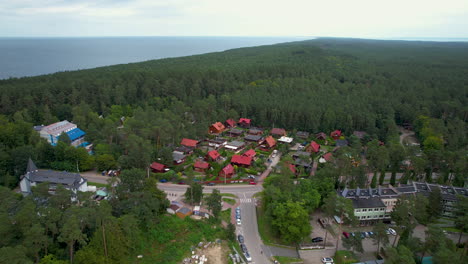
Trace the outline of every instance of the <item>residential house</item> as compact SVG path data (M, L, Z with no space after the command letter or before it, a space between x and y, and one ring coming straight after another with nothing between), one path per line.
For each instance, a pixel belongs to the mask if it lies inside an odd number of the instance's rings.
M335 140L339 139L342 135L342 132L340 130L336 130L332 132L331 131L330 137L331 137Z
M76 195L78 191L83 192L88 191L87 180L80 175L80 174L63 171L39 170L31 159L29 159L27 167L26 172L20 179L20 189L22 194L26 196L32 193L31 188L41 183L48 182L49 184L49 192L53 194L55 193L56 188L60 185L69 190L73 192L74 195Z
M77 127L77 125L70 122L66 120L54 123L47 126L35 126L34 129L39 132L40 136L48 141L50 145L56 146L59 140L60 135L63 133L67 134L71 141L71 145L77 147L85 147L89 151L91 151L92 145L85 141L85 137L86 133Z
M180 144L184 146L192 148L196 148L199 142L196 140L189 139L185 138L183 138Z
M279 137L285 136L287 135L285 129L281 128L272 128L272 130L270 132L271 135L275 137L276 137L280 138Z
M311 157L311 153L309 152L300 151L296 151L296 152L292 154L292 158L295 159L300 158L301 156L306 158L310 158Z
M238 137L242 135L243 134L243 130L234 128L231 129L227 132L230 137Z
M206 162L202 161L196 161L193 166L195 171L201 172L205 172L210 166L210 164Z
M184 163L186 158L186 155L180 152L175 151L174 150L172 154L173 158L173 162L176 166L177 165Z
M160 163L154 162L150 165L151 170L155 173L163 173L169 170L166 166Z
M233 128L236 127L236 122L232 119L227 119L225 122L225 126L229 128Z
M186 155L191 155L193 152L193 148L182 145L182 146L177 147L174 151L176 151L182 153Z
M341 147L348 146L349 142L348 144L348 140L344 139L337 139L335 142L336 147L340 148Z
M364 131L355 131L354 130L353 135L360 139L363 139L366 135L367 137L367 133Z
M178 209L176 213L176 216L182 219L183 219L188 216L192 215L192 210L186 207L181 207L183 208Z
M231 178L234 174L234 167L230 164L229 164L223 168L218 174L219 177L222 178Z
M213 124L209 127L209 133L212 134L218 134L223 132L226 128L221 122L217 122Z
M309 132L299 131L296 132L296 137L303 139L308 139L310 134Z
M211 147L213 147L217 149L223 146L227 143L227 140L223 138L217 138L213 139L207 139L208 145Z
M249 134L244 137L244 140L250 142L254 142L258 144L261 142L263 137L260 135L253 135Z
M319 163L322 163L331 162L333 158L333 154L331 152L327 152L329 153L325 153L319 160Z
M166 210L169 214L176 214L176 213L180 208L181 207L177 204L173 204L175 203L171 204Z
M242 149L243 147L244 149L245 143L241 141L230 141L232 142L228 142L225 146L225 148L230 150L237 151Z
M244 118L240 118L238 123L239 125L240 126L244 128L250 128L251 124L251 119Z
M293 166L294 164L296 169L299 167L303 167L305 171L310 171L310 170L312 167L312 159L310 158L311 154L311 153L308 152L298 151L294 153L293 153L292 157L294 161L293 162Z
M263 150L266 151L268 151L272 149L276 146L276 141L272 136L268 136L262 143L263 144L259 147Z
M231 159L231 163L238 166L243 167L249 167L251 165L252 159L253 158L245 156L237 155L233 155Z
M253 159L256 155L256 153L254 149L249 149L249 150L243 153L242 156L244 156L249 157Z
M291 137L289 137L283 136L279 138L278 141L278 142L288 144L292 143L294 139Z
M316 135L316 139L319 140L325 140L327 139L327 135L323 132L318 133Z
M306 151L310 152L313 153L311 152L318 153L320 150L320 145L314 141L312 141L308 147L307 145Z
M296 175L297 173L296 166L293 164L288 164L288 167L291 172Z
M263 130L259 128L250 128L247 133L251 135L263 135Z
M217 150L212 150L208 152L206 158L209 161L219 161L221 157L221 156L218 152Z

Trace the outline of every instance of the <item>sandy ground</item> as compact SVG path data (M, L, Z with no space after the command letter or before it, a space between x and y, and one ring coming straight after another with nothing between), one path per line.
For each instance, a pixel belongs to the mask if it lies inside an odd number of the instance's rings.
M203 255L209 260L205 264L227 264L228 262L228 248L227 243L223 242L223 243L210 246L206 248L198 249L196 253L196 254L200 256Z

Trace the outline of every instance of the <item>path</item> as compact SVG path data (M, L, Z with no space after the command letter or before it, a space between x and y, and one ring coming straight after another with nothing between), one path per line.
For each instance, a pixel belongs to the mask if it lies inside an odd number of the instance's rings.
M400 138L400 143L403 147L404 146L406 145L403 143L406 138L408 137L408 141L411 141L411 143L417 143L417 139L414 137L415 133L416 132L405 129L401 127L399 129L401 133Z

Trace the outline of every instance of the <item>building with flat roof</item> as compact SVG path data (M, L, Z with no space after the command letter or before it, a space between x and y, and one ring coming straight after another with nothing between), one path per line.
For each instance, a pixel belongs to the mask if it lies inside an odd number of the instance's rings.
M70 122L66 120L54 123L47 126L35 126L34 129L39 132L40 136L48 141L53 146L57 145L59 138L62 133L66 133L71 141L71 145L76 147L80 146L87 147L89 144L85 141L84 136L85 138L86 133L77 127L77 125Z

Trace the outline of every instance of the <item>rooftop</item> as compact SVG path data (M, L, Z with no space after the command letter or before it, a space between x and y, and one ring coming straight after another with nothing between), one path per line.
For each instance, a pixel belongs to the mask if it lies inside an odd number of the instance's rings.
M384 203L382 202L380 198L376 197L369 197L371 198L366 198L362 199L352 198L353 206L355 208L371 208L382 207L386 207Z

